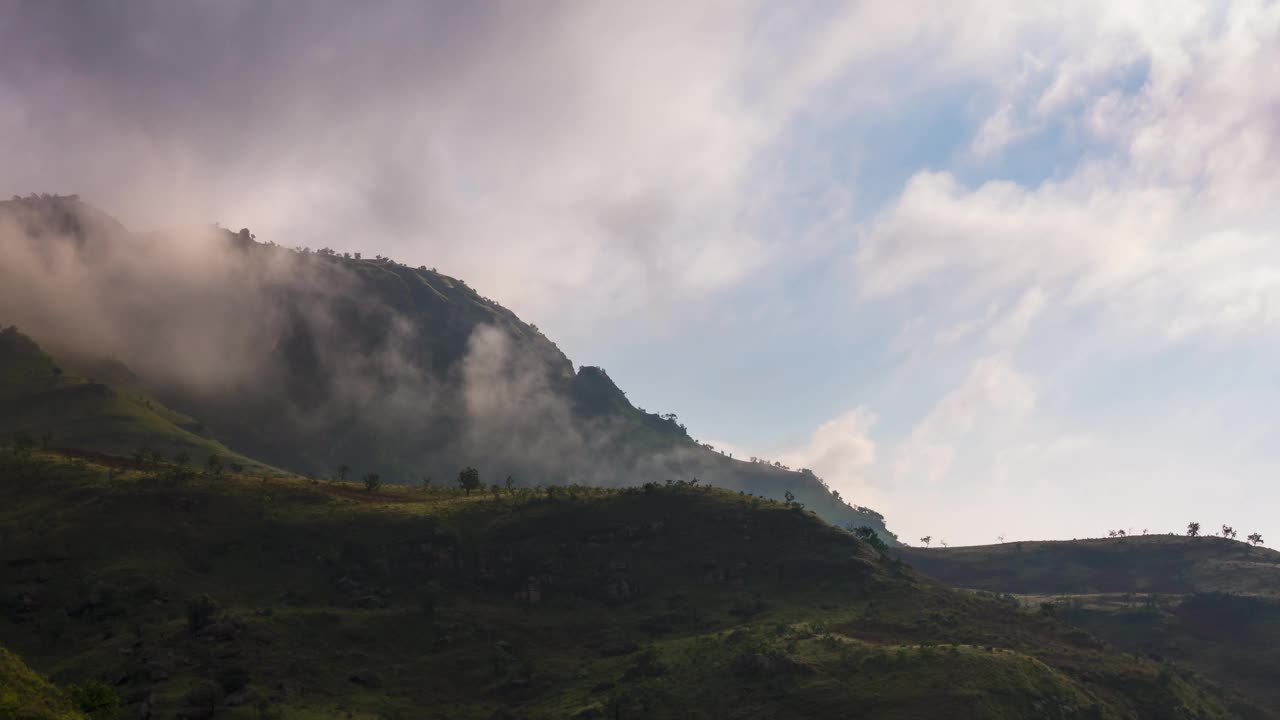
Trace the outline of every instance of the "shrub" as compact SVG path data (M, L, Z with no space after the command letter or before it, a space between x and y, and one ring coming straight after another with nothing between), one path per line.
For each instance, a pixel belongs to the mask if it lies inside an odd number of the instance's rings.
M73 685L68 688L68 693L81 711L87 715L93 720L115 720L120 717L121 703L121 698L114 688L96 681L91 681L83 685Z
M363 481L366 491L374 492L380 489L382 485L382 481L379 474L375 473L368 473L363 477Z

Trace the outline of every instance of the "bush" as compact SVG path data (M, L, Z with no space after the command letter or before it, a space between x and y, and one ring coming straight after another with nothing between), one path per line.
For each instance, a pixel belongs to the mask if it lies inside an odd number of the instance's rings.
M68 693L81 711L87 715L93 720L115 720L120 717L121 698L114 688L96 681L91 681L83 685L73 685L68 688Z
M366 491L374 492L380 489L382 485L382 481L379 474L375 473L368 473L363 477L363 481Z

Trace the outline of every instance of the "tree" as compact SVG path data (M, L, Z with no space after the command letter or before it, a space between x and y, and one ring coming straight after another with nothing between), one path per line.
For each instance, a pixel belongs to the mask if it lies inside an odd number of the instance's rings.
M1256 546L1263 544L1263 539L1260 533L1255 532L1247 536L1247 541L1252 544Z
M803 503L796 501L794 493L787 489L784 494L785 503L787 507L798 510L802 510L804 506Z
M1192 522L1188 524L1186 534L1189 537L1198 537L1200 533L1201 525L1197 522Z
M471 491L480 488L480 477L477 469L473 467L468 466L459 473L458 480L458 484L468 497Z
M920 537L920 541L924 546L929 547L932 540L932 536L925 536L921 538Z
M345 481L347 475L350 469L348 465L344 464L340 464L337 469L338 481Z
M1230 526L1224 524L1222 527L1222 537L1226 538L1233 539L1237 536L1237 532Z
M220 476L223 471L223 465L220 458L215 454L210 454L206 464L206 469L209 475Z
M851 529L854 536L863 541L866 542L879 551L884 552L888 550L887 544L882 540L874 529L868 526L862 526Z
M424 492L428 492L430 488L433 481L432 475L428 474L423 476L422 483L422 488Z
M373 492L377 491L382 485L382 481L379 474L375 473L368 473L363 477L363 481L366 491Z

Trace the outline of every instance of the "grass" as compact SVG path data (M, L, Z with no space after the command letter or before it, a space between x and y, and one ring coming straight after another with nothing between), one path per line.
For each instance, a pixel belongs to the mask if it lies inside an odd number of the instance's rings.
M989 592L1018 594L1017 601L1030 608L1040 607L1128 652L1190 668L1239 695L1253 699L1269 717L1280 717L1280 690L1274 681L1280 674L1280 552L1218 537L1193 538L1162 535L1060 542L1031 542L934 550L914 548L895 551L917 569L951 585Z
M110 468L90 458L38 451L0 465L0 587L0 640L61 684L100 681L116 687L128 705L152 697L155 716L429 718L490 718L500 711L527 718L756 717L824 718L852 714L872 718L985 717L1232 717L1228 697L1196 678L1108 647L1060 621L997 598L948 590L807 513L736 493L680 484L631 489L548 488L476 493L394 487L368 492L352 484L236 474L215 477L164 466Z
M84 716L77 712L73 703L64 693L31 669L16 655L0 647L0 720L84 720Z
M184 453L194 462L204 463L213 454L226 463L235 463L263 472L269 468L240 455L201 433L201 427L195 420L170 409L141 392L87 379L65 371L30 339L10 328L0 330L0 438L7 442L17 437L25 437L44 445L126 455L146 450L149 457L154 455L169 459Z
M1162 593L1224 592L1280 595L1280 552L1218 537L1191 538L1166 534L1071 541L1014 542L995 545L940 549L906 548L894 552L924 573L952 585L984 590L1027 594Z

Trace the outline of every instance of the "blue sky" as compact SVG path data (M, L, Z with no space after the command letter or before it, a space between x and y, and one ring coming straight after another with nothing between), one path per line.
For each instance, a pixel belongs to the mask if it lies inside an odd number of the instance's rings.
M359 12L332 2L282 14L250 3L135 4L119 14L89 19L71 6L28 5L0 30L0 115L0 183L11 192L76 191L138 227L215 219L281 243L378 252L457 275L541 327L578 363L604 365L638 406L679 414L700 440L814 469L849 499L880 509L906 541L929 534L959 544L1014 538L1098 536L1113 528L1179 531L1189 520L1277 536L1275 472L1280 468L1280 257L1277 164L1280 158L1280 8L1274 2L981 2L950 8L933 3L733 3L469 4L379 3Z

